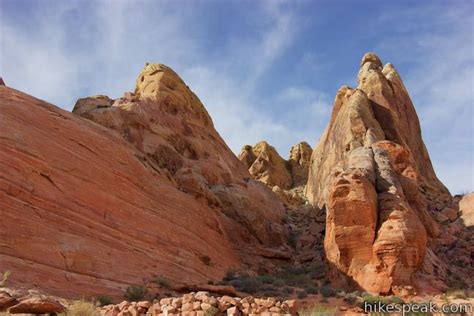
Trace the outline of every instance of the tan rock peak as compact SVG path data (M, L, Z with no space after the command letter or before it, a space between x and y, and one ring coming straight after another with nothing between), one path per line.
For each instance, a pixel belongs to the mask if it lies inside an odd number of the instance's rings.
M272 187L274 186L278 186L283 189L288 189L292 183L291 175L287 167L286 162L279 154L276 149L265 141L260 141L252 147L252 152L255 157L255 160L249 168L249 172L254 178ZM240 156L241 160L244 156Z
M375 53L369 52L363 56L363 57L360 64L362 67L365 63L369 62L373 63L378 66L381 67L382 67L382 63L380 59Z
M293 146L290 150L290 154L288 162L293 181L292 186L301 186L306 184L308 177L309 167L311 158L312 150L311 146L306 142L302 141Z
M190 114L198 119L207 126L213 126L212 120L204 106L196 95L189 88L176 72L166 65L157 63L146 63L143 69L136 79L135 94L139 97L145 99L151 99L158 103L162 103L170 113L181 114L181 116L187 116Z
M162 89L168 89L173 90L185 84L183 80L169 67L163 64L157 63L146 63L143 69L137 78L136 82L135 93L145 96L150 95L155 95Z
M253 150L254 154L259 155L262 153L276 153L279 157L279 155L275 148L266 142L267 141L262 140L257 143L252 147L252 152Z
M309 161L312 152L312 148L311 147L307 142L303 141L298 143L291 147L290 152L289 161L293 160L299 162L299 164L304 164Z

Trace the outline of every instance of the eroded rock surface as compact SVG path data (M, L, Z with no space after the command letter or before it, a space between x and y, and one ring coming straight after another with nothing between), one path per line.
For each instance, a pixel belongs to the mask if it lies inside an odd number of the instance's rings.
M319 207L326 207L327 216L326 223L325 252L332 269L333 280L347 286L355 286L374 293L395 293L405 286L410 286L416 282L416 274L423 265L433 265L437 256L431 252L432 260L427 259L428 240L438 238L441 230L429 212L430 208L441 208L452 200L448 191L435 175L428 154L421 138L419 122L414 108L398 74L390 63L384 66L375 54L369 53L363 57L358 77L359 86L356 90L346 86L340 87L335 99L330 122L312 155L306 195L312 204Z
M145 277L163 276L174 284L200 284L219 279L232 267L239 267L245 262L249 267L256 266L262 256L288 252L285 234L282 224L283 206L267 187L249 178L247 170L232 153L213 127L212 121L200 101L172 70L162 65L147 65L138 78L135 92L116 100L101 96L79 100L74 111L83 118L10 88L0 87L0 123L2 135L0 139L0 207L3 216L0 225L0 267L12 271L9 284L43 289L53 294L58 293L63 297L108 295L121 296L128 285L141 283Z
M290 154L288 162L291 175L292 175L292 187L301 186L306 185L308 179L308 175L311 156L312 152L312 148L310 146L307 142L300 142L292 147L290 150Z
M238 157L247 169L252 177L270 187L277 195L286 207L295 208L304 205L306 201L304 194L304 187L308 178L309 166L312 150L310 146L305 142L301 142L293 146L290 150L290 155L288 160L284 160L278 153L275 148L270 145L265 141L261 141L254 146L247 145L243 146Z
M289 189L292 184L292 178L286 162L278 153L275 148L263 140L252 147L248 145L244 146L238 158L248 167L249 172L253 178L271 187L276 186L283 189Z

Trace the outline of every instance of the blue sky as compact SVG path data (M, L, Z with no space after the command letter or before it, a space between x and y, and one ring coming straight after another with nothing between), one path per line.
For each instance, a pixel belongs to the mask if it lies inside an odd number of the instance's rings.
M385 63L392 62L401 75L416 107L421 122L424 138L437 174L453 193L474 190L474 112L474 1L219 1L215 0L131 1L1 0L1 43L0 73L8 85L70 110L78 98L96 94L105 94L115 98L134 88L134 81L145 62L162 62L174 68L201 99L212 116L217 129L235 153L244 144L253 144L262 139L274 145L285 159L292 144L305 139L314 147L329 119L335 92L344 83L355 87L360 58L367 51L375 51Z

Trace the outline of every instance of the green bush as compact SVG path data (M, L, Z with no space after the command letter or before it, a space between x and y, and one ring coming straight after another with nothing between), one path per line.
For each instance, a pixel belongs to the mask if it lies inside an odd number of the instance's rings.
M293 294L294 290L293 288L289 287L284 287L282 290L283 293L287 295L289 295Z
M309 294L318 294L318 288L314 287L316 286L310 285L305 287L305 291Z
M337 291L333 288L329 286L325 286L320 289L320 292L322 296L327 298L328 297L332 297L336 295L337 293Z
M224 282L228 282L234 280L239 277L235 271L228 271L226 274L226 275L223 279Z
M147 293L148 292L146 287L142 285L132 285L127 288L125 294L125 298L130 301L138 301L143 299Z
M260 275L257 277L262 283L269 284L274 284L276 280L276 278L274 276L266 274L262 274L264 275Z
M100 306L102 307L103 306L109 305L113 303L112 299L108 296L102 295L96 297L96 303Z
M170 286L169 283L168 279L167 279L163 277L157 277L152 281L161 287L164 288L169 289Z
M466 299L468 296L466 292L468 292L463 290L450 289L445 293L449 296L453 296L454 298L461 299Z
M348 293L350 294L346 294L344 298L344 301L350 305L354 305L355 304L357 300L357 296L352 293Z
M305 290L301 290L297 292L297 295L298 299L303 299L307 297L308 296L306 291Z

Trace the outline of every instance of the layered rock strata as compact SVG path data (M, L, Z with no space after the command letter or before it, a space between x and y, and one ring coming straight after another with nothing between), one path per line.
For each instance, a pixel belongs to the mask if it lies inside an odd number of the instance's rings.
M0 211L0 272L11 271L9 284L39 289L66 297L107 295L121 297L126 287L157 276L165 278L172 284L205 284L210 280L219 280L230 269L255 266L263 257L290 258L282 224L283 206L267 187L251 179L247 171L229 149L214 128L211 118L199 100L176 74L166 66L153 64L146 66L138 78L135 91L115 100L102 96L79 100L72 114L13 89L0 85Z
M450 202L451 197L448 191L435 175L426 149L421 138L419 122L414 108L398 74L391 64L383 65L376 55L369 53L363 57L358 77L359 85L356 90L344 85L337 91L329 124L312 154L306 194L312 205L326 208L327 216L326 223L325 252L332 269L332 279L341 284L358 287L373 293L392 293L403 287L416 283L415 274L424 265L433 265L433 260L426 259L432 256L436 257L428 248L429 237L436 238L440 232L439 226L432 218L428 210Z

